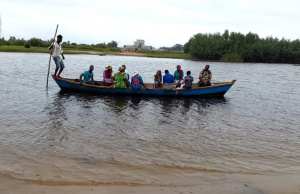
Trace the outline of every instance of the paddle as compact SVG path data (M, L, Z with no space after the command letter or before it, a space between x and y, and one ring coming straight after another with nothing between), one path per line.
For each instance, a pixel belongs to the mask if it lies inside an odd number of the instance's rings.
M51 50L50 55L48 68L47 81L46 87L48 91L48 82L50 69L51 59L51 57L53 46L52 46ZM58 23L56 29L55 34L53 40L53 41L52 45L54 45L55 39L57 33L58 27Z

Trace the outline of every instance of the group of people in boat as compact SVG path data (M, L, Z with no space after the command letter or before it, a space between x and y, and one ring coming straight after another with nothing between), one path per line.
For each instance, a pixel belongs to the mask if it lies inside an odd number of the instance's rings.
M183 71L180 65L177 65L177 69L175 70L174 75L170 74L169 70L165 70L165 74L163 77L161 71L159 69L154 77L154 84L156 88L162 87L163 89L170 90L175 88L179 88L192 89L194 79L191 75L191 71L187 71L185 77ZM199 87L204 86L210 86L211 84L212 73L209 69L210 65L206 65L204 69L200 72L198 85Z
M141 88L141 86L143 86L147 89L151 89L147 87L146 87L144 83L142 78L137 70L134 71L134 76L131 77L131 81L129 81L129 75L127 71L126 70L126 65L121 65L123 66L119 67L118 72L113 75L112 72L113 74L112 66L107 66L103 72L103 80L102 85L100 82L94 81L93 74L94 67L95 66L91 65L88 71L86 71L80 75L78 82L87 84L96 85L100 85L109 86L115 88L130 88L137 90Z
M147 89L151 89L145 85L142 78L136 69L131 79L126 69L126 65L122 65L122 66L118 68L118 72L113 75L113 70L112 66L107 66L103 72L103 86L109 86L115 88L131 88L135 90L139 90L142 86ZM187 71L185 77L183 71L180 65L177 65L177 68L173 75L169 73L169 70L165 70L165 74L163 77L161 70L158 70L154 76L154 88L162 88L166 90L171 90L175 88L181 88L190 89L192 88L194 79L191 75L191 71ZM62 35L57 35L57 41L49 47L50 52L52 56L56 66L54 76L59 77L65 67L63 60L65 59L61 45L62 39ZM93 72L95 66L91 65L88 71L86 71L80 75L79 82L82 83L96 85L101 85L101 83L94 80ZM210 86L211 84L212 73L209 69L210 65L206 65L204 69L200 72L198 86Z
M79 82L82 83L94 85L100 85L109 86L113 88L131 88L135 90L139 90L142 86L146 89L151 89L145 85L142 77L136 69L133 75L131 79L126 69L126 65L122 65L122 66L118 68L118 72L113 75L113 70L112 66L107 66L103 72L103 80L102 84L99 82L94 81L93 71L95 66L91 65L88 71L86 71L80 75ZM162 88L166 90L171 90L177 88L192 89L194 79L191 75L191 71L187 71L186 76L184 76L184 73L180 65L177 65L177 69L174 73L174 75L170 74L169 70L165 70L165 74L163 77L161 70L158 70L154 76L154 88ZM204 86L210 86L211 84L212 73L209 69L209 65L206 65L204 69L200 72L198 85L199 87Z

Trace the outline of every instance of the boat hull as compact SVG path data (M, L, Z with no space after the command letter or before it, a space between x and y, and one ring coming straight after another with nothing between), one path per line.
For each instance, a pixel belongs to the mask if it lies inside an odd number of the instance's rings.
M164 89L142 89L138 90L128 89L117 89L104 86L91 85L85 84L81 84L70 79L58 78L53 77L53 78L61 89L64 91L85 93L100 94L124 95L139 95L162 96L186 96L197 97L222 98L224 95L231 87L234 84L235 80L212 86L203 87L199 87L187 90L185 89L163 90Z

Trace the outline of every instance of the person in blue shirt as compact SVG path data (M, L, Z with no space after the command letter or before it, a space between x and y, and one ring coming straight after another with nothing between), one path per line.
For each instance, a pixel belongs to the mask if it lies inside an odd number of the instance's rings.
M136 69L134 72L134 76L131 77L131 85L132 89L137 90L139 90L140 89L142 85L147 89L150 89L148 88L144 85L142 77L140 76L138 71Z
M163 89L169 90L173 89L173 86L172 85L174 81L174 76L170 74L168 70L165 70L165 75L163 77Z
M95 83L93 77L93 73L94 67L92 64L87 72L86 70L85 72L81 74L79 80L80 78L80 83L82 83L82 77L84 77L83 82L83 83L87 84L91 84L94 85Z

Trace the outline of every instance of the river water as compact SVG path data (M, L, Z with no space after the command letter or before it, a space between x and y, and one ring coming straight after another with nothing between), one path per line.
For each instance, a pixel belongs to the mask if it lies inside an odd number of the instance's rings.
M81 94L63 93L50 76L49 81L49 88L46 92L46 79L49 56L45 54L11 53L0 53L0 95L1 101L0 110L0 174L27 181L58 184L62 185L81 184L166 185L164 186L194 185L193 178L206 174L285 174L300 173L300 86L300 67L286 64L263 64L198 62L185 60L114 56L76 55L67 55L65 62L66 68L62 74L63 77L76 78L92 64L95 66L94 75L95 79L100 79L105 66L112 65L115 70L124 63L131 75L136 68L141 74L145 82L151 82L157 69L174 71L177 64L181 65L184 71L190 70L196 81L200 71L206 64L210 64L214 81L230 81L237 78L236 84L229 90L224 99L210 99L119 96L98 96ZM55 70L52 61L51 74Z

